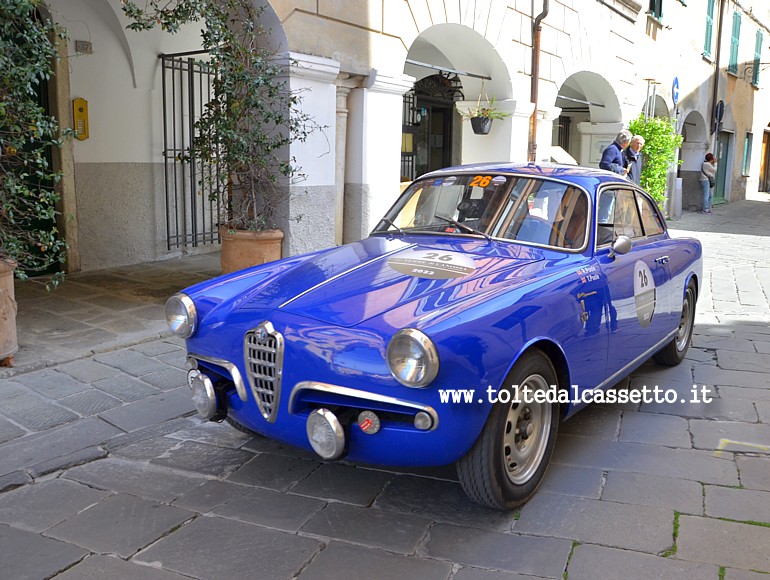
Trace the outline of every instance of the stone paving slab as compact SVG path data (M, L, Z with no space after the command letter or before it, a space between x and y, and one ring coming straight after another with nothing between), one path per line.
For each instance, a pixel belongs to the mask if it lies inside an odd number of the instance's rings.
M97 488L117 493L130 494L147 499L165 503L169 503L183 494L200 485L203 481L201 477L187 476L164 469L142 463L130 462L112 458L108 458L70 469L65 474L66 478Z
M408 579L433 580L448 580L453 567L449 563L406 556L396 555L380 550L336 542L331 542L311 561L298 577L298 580L338 580L344 578L358 578L375 577L379 580L404 580Z
M194 441L180 441L161 455L150 460L150 464L168 467L177 470L190 472L203 475L224 478L228 476L254 457L253 453L238 449L224 448Z
M432 521L428 519L416 516L337 503L327 505L311 517L301 528L303 535L319 536L327 540L335 539L382 549L392 552L407 554L414 553L418 545L426 536Z
M0 412L8 418L30 431L42 431L77 420L80 416L51 401L34 394L20 394L5 400Z
M108 579L123 580L189 580L189 576L184 576L154 567L141 565L112 556L92 555L66 571L56 576L56 580L104 580Z
M285 491L292 487L305 478L321 464L317 461L310 461L289 457L261 453L245 464L227 479L233 482L264 487L279 491Z
M35 533L24 531L0 524L0 569L5 578L17 580L36 580L40 578L48 578L81 560L89 552L74 545L47 538Z
M124 431L129 432L179 417L191 414L196 411L191 399L189 388L185 386L170 391L166 391L156 395L152 395L139 401L113 408L98 414L102 419L114 425Z
M57 479L18 489L0 496L0 522L21 529L32 532L42 532L108 497L108 492L97 490L78 483L62 479Z
M766 457L743 456L737 455L736 461L740 474L741 484L747 488L766 491L770 491L770 458Z
M90 389L88 384L56 369L45 369L40 371L20 375L16 377L17 381L27 386L39 395L56 400Z
M750 521L770 524L770 491L759 491L706 485L705 490L705 515L713 517L742 521Z
M486 570L470 567L463 567L452 576L452 580L514 580L518 579L525 580L532 580L538 577L533 576L499 571Z
M599 499L606 475L603 470L556 464L552 464L548 468L545 476L538 490L542 492L548 492L585 497L595 499Z
M436 524L431 529L423 550L427 556L477 567L509 571L549 578L560 578L565 567L571 548L571 541L556 538L494 532L446 524Z
M80 546L97 553L110 553L127 558L164 535L173 528L192 518L194 514L186 510L153 502L129 495L119 494L108 498L46 531L44 535Z
M770 528L709 518L689 516L681 516L679 526L677 558L685 560L708 563L712 563L716 565L770 573Z
M290 532L296 532L321 509L326 505L326 501L283 493L269 489L253 488L246 494L212 509L213 514L263 526Z
M634 443L563 436L557 442L552 461L561 464L621 471L625 471L692 480L723 485L738 485L737 470L734 463L727 458L715 457L710 451L671 448Z
M395 475L375 470L345 465L333 464L322 464L306 478L292 488L293 493L349 503L361 506L369 506L386 485Z
M252 491L253 487L215 480L209 480L196 487L183 493L176 499L172 503L172 505L200 513L207 513L216 507L241 497Z
M713 421L691 420L690 429L693 436L694 447L698 449L729 451L742 451L770 455L770 424L756 424L720 421Z
M686 448L691 448L691 443L687 420L679 417L665 415L645 414L626 411L623 415L618 440L623 441ZM641 410L645 410L644 403Z
M508 531L512 528L516 516L511 512L506 512L484 507L474 503L467 497L458 483L408 475L399 475L389 483L375 501L374 506L380 509L413 514L432 519L439 522L460 523L464 525L498 531Z
M275 580L290 579L306 567L307 563L322 549L323 544L317 540L220 517L199 517L184 526L134 557L135 561L198 578L226 578L230 580L252 580L259 578Z
M0 475L9 473L41 462L59 457L91 446L100 444L123 432L97 418L86 418L61 427L53 431L37 433L16 439L3 445L2 454L0 454Z
M699 515L703 515L703 486L699 482L683 479L676 479L644 474L610 471L607 476L606 483L602 492L601 499L610 501L668 509L684 513Z
M576 546L567 570L569 580L619 580L640 580L661 579L716 580L720 578L718 565L694 563L626 550L588 544Z
M514 527L515 532L572 539L584 543L595 543L613 547L630 549L655 554L661 553L672 545L674 515L672 510L656 508L545 493L540 493L529 500L521 509L521 514Z

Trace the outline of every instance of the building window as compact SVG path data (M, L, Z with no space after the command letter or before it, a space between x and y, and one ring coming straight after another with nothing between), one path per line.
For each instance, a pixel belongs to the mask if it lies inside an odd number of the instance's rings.
M753 133L747 132L745 137L743 158L742 169L742 175L747 176L750 174L751 155L752 151Z
M712 53L713 32L714 18L715 0L708 0L707 6L706 23L705 38L703 55L707 57L711 57Z
M763 39L763 35L761 30L757 30L756 37L754 60L753 66L752 85L758 87L759 82L759 78L761 54L762 45Z
M662 0L649 0L649 14L654 18L660 20L662 19Z
M730 53L729 65L727 70L732 73L737 74L738 70L738 55L741 19L739 12L734 12L733 18Z

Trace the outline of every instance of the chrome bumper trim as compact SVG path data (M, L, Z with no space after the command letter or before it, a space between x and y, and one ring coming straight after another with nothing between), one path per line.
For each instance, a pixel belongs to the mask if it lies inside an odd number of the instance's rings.
M437 413L433 407L395 397L386 396L356 389L334 385L313 381L303 381L295 385L291 393L288 406L289 412L293 414L295 399L301 391L312 390L344 396L405 407L413 410L417 412L421 411L427 413L433 421L433 426L427 431L432 431L436 429L439 422L439 418Z
M190 352L187 358L190 359L194 359L210 363L225 368L231 375L237 393L240 399L245 402L247 401L247 389L240 372L235 364L224 359L197 354Z

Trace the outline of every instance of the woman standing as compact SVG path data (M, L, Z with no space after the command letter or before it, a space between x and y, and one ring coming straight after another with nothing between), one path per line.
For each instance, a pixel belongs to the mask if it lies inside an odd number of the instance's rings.
M713 154L709 152L705 155L705 159L701 168L699 180L701 184L703 192L703 213L710 214L716 177L717 166L716 159Z

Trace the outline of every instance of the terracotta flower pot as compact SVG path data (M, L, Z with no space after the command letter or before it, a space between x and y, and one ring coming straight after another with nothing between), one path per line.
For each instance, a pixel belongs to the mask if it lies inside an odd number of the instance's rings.
M282 231L278 230L256 231L230 230L225 227L220 227L219 231L222 243L221 258L222 273L227 273L243 269L252 266L280 259L282 255L282 242L284 235Z
M0 361L2 361L18 351L16 320L17 306L15 299L14 288L14 280L13 276L15 264L0 260Z

